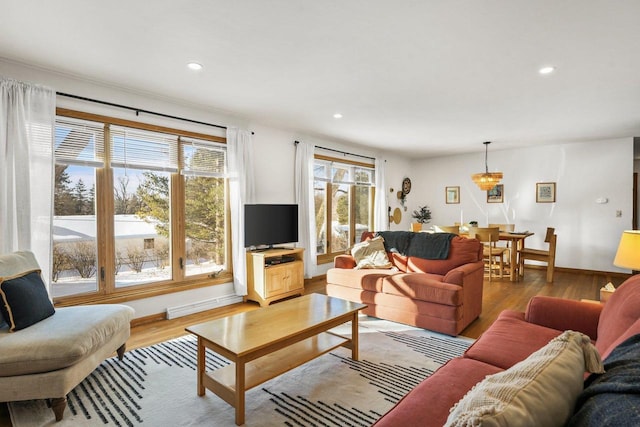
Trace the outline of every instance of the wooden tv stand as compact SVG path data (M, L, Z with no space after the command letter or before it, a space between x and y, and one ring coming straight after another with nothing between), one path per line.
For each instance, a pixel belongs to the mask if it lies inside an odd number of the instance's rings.
M250 300L258 302L262 306L268 306L271 302L291 296L304 295L304 277L303 248L275 248L262 251L255 251L247 252L247 289L248 295L244 297L245 301Z

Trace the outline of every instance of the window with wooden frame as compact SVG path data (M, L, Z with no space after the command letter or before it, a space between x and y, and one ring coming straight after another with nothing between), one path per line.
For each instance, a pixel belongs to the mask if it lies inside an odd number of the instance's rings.
M51 292L55 301L61 305L99 301L123 301L231 281L229 217L226 172L226 138L61 109L57 110L55 139L55 182L53 236L53 260Z
M369 164L324 156L316 154L314 164L314 199L316 226L317 264L333 262L335 256L344 253L355 243L359 241L362 233L373 229L373 221L375 186L375 170L373 165Z

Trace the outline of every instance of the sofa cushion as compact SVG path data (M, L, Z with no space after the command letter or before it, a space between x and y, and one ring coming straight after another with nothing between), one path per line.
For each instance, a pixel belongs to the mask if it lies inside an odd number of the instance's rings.
M583 377L586 367L602 372L602 365L588 336L575 331L566 331L532 354L527 358L507 370L487 377L469 391L462 400L453 407L445 425L449 427L474 426L563 426L572 414L575 402L583 387Z
M640 275L634 275L617 288L609 298L607 302L603 307L598 325L598 335L596 345L599 350L603 353L635 322L640 318L640 294L637 290L640 286Z
M0 331L0 377L46 372L74 365L103 346L112 336L126 327L128 331L130 321L133 316L133 310L125 305L114 305L79 306L58 308L55 314L25 329L10 334L6 329ZM55 329L55 334L50 333Z
M640 334L640 319L639 319L631 325L623 334L610 345L608 349L600 352L603 359L606 359L612 352L615 348L628 339L636 334Z
M0 278L0 310L9 325L9 332L17 331L28 327L54 314L55 310L50 300L45 286L40 274L40 270L35 270L12 278Z
M392 265L387 256L384 246L384 241L382 237L376 237L356 244L351 248L351 253L355 260L356 264L356 269L373 268L391 268Z
M458 236L454 236L450 243L449 254L448 259L440 260L426 259L412 256L408 258L407 268L409 272L425 272L445 275L451 270L464 264L477 262L482 260L482 244L476 239L470 239Z
M575 413L571 418L567 425L571 427L630 426L640 426L640 335L633 335L614 349L604 363L605 372L601 374L592 374L585 383L585 387L576 402Z
M402 255L398 253L388 253L388 256L392 263L394 267L396 267L399 271L403 272L407 272L408 270L408 257L404 255Z
M561 334L561 331L526 322L509 311L501 313L491 326L478 339L466 352L465 356L506 369L527 358L530 354L544 346L552 339Z
M365 269L361 270L334 268L327 270L326 278L328 284L329 283L346 287L371 291L380 292L382 291L382 279L398 272L388 269Z
M449 414L449 409L464 396L469 389L488 375L499 373L501 369L475 360L462 358L454 358L441 367L426 380L422 382L403 398L373 426L378 427L416 426L427 427L442 427Z
M399 273L397 274L385 277L382 281L382 292L386 294L398 295L411 298L413 300L419 300L448 305L460 305L462 302L461 290L460 286L448 284L442 282L442 276L432 274L414 273Z

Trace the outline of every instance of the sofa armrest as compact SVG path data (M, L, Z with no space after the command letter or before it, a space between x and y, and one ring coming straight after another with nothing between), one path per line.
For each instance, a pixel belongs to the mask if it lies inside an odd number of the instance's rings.
M469 276L475 273L479 270L484 268L484 265L482 261L477 262L465 264L448 271L442 280L444 282L459 285L464 285L465 279Z
M587 335L593 340L597 340L597 331L600 313L603 305L589 302L565 299L555 297L541 296L535 296L529 302L525 314L525 321L561 331L570 330L581 332Z
M334 268L352 269L356 267L356 263L354 258L353 257L353 256L346 254L342 254L344 255L339 255L334 258Z

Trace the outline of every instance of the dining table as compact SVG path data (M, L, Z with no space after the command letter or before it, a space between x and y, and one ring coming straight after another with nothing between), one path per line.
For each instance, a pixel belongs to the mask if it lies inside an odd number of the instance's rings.
M534 233L529 231L521 232L513 232L501 231L499 234L499 240L511 242L509 266L509 277L511 282L518 281L519 277L518 270L518 256L519 252L524 246L524 242L527 237L534 235Z

